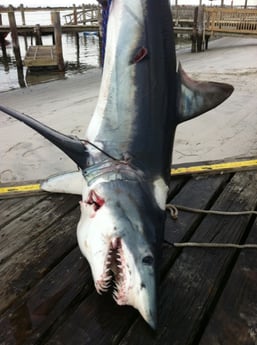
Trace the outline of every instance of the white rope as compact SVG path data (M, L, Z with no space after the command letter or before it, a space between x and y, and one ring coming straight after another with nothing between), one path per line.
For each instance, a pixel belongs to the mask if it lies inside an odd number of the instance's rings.
M190 242L181 242L179 243L175 243L171 244L175 247L180 248L190 247L207 248L221 248L228 249L226 248L241 249L257 249L257 244L243 244L225 243L210 243Z
M257 215L257 211L252 210L250 211L242 211L236 212L224 211L210 210L206 210L195 208L187 207L179 205L171 204L166 204L166 208L170 213L172 219L176 220L178 217L178 210L182 210L187 212L191 212L205 214L222 215L229 216L252 215ZM224 243L217 243L185 242L181 242L179 243L172 243L173 246L177 248L190 248L188 247L195 248L219 248L226 249L230 248L237 249L257 249L257 244L246 244Z

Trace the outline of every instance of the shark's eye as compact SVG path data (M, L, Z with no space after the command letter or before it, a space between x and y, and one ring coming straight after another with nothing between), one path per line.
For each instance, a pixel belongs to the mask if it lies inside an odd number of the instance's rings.
M152 265L153 263L153 257L150 255L145 256L142 260L143 264L148 265Z
M89 194L88 198L86 202L88 205L92 205L95 211L99 210L104 203L105 202L103 198L102 198L93 190L91 190Z

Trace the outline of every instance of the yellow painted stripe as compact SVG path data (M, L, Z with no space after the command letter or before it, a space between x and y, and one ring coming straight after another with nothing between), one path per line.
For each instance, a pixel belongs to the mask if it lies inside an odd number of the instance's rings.
M185 167L173 168L171 170L171 175L178 175L198 173L211 172L226 170L240 169L242 168L257 167L257 160L252 159L254 160L237 161L212 164L198 165ZM38 191L42 190L39 183L37 184L31 184L18 186L14 186L0 187L0 195L11 193L17 193Z
M172 168L171 171L171 175L177 175L193 173L197 173L212 172L224 170L236 169L253 167L257 167L257 160L246 160L244 161L240 161L228 162L212 164L200 165L190 166L186 167Z
M37 191L41 189L40 184L30 184L28 185L16 186L0 187L0 194L7 194L11 192L13 193L15 192L19 193L20 192L26 192Z

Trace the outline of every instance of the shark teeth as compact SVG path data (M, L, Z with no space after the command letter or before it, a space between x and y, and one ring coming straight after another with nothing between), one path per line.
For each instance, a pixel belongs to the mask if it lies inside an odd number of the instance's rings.
M111 241L109 250L105 261L104 272L101 277L101 279L96 281L95 286L98 293L101 294L108 291L112 285L113 289L112 295L117 304L121 305L126 303L126 280L125 259L123 253L122 247L122 243L120 238L115 238L111 240Z

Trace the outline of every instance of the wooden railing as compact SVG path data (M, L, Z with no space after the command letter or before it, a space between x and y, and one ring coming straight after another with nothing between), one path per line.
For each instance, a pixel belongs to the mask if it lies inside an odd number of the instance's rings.
M205 30L210 32L212 34L218 33L253 34L257 34L257 9L244 9L222 8L218 8L206 7L205 10Z
M101 8L99 6L91 5L82 5L82 10L80 11L79 12L75 6L74 9L72 13L63 16L65 20L65 24L70 25L77 25L81 24L85 25L89 24L90 25L98 25L99 20L101 12Z

